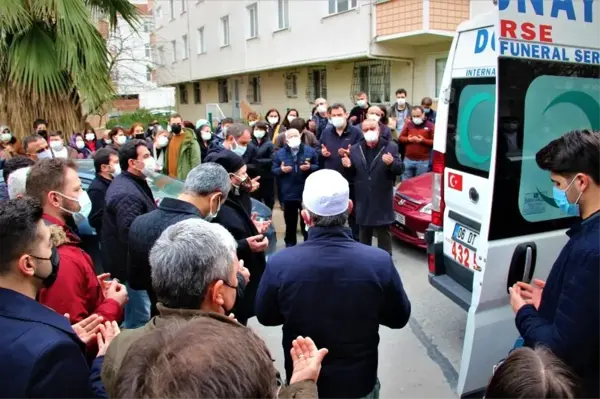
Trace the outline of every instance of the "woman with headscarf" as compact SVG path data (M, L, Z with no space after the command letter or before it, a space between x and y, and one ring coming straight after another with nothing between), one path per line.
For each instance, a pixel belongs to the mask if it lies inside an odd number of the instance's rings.
M80 133L74 133L71 137L69 141L69 146L77 152L76 159L87 159L92 157L92 151L88 148L87 148L85 144L84 135Z

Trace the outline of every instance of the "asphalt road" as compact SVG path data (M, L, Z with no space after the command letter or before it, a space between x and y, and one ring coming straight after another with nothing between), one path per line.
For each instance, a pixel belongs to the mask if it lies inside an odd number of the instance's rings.
M393 258L412 305L412 314L408 325L400 330L392 330L386 327L380 328L379 363L379 376L382 398L444 398L457 397L455 392L467 314L460 308L428 284L427 276L427 265L425 252L394 239L393 250ZM276 360L276 366L284 375L281 327L262 327L254 317L249 324L266 342ZM279 211L275 209L273 219L279 236L278 249L283 247L282 222Z

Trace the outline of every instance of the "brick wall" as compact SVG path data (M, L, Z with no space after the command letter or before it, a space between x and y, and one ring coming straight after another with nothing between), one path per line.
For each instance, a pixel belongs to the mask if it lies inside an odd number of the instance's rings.
M455 31L458 25L462 22L469 19L469 15L470 9L469 0L429 0L429 11L430 29L450 31Z
M112 102L112 108L120 112L132 112L138 109L139 107L139 99L119 99Z
M389 1L376 4L376 32L377 36L409 32L423 29L423 0L389 0Z

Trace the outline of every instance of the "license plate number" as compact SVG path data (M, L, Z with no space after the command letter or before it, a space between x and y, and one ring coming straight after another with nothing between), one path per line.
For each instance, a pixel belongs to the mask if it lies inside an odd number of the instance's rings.
M475 246L478 235L478 233L458 223L456 223L453 233L452 238L453 240L466 245L474 248Z
M401 214L397 213L395 213L395 218L396 222L402 225L405 225L405 216Z

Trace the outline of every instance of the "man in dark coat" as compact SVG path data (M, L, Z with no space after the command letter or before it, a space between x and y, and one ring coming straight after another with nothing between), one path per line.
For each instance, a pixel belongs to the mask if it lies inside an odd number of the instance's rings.
M52 247L49 229L42 220L42 207L36 200L27 197L19 199L5 201L0 204L0 238L3 254L0 258L0 362L0 397L6 398L43 397L49 398L70 397L87 398L106 395L100 377L103 355L93 360L91 373L84 354L86 346L78 337L66 318L36 301L36 296L43 287L49 288L57 277L59 260L56 250Z
M362 127L364 139L350 148L350 152L341 159L348 179L354 181L356 192L356 202L355 211L359 232L360 242L367 245L371 245L373 233L377 236L379 247L391 254L392 250L391 234L389 227L394 221L393 199L394 195L394 185L396 176L401 174L403 170L403 164L399 157L396 144L380 136L378 121L368 119L363 122Z
M361 125L363 121L367 118L367 112L371 105L368 101L368 97L367 93L363 92L359 92L356 96L356 106L352 108L349 114L348 123L352 125Z
M152 286L149 253L158 238L166 228L183 220L198 218L210 221L214 219L229 193L230 187L230 177L223 167L215 163L205 163L196 167L188 174L184 186L184 190L177 199L171 198L163 199L158 209L137 217L131 226L129 233L129 255L127 267L127 281L134 290L144 290L148 292L152 306L151 311L152 316L157 315L157 298ZM240 290L238 295L243 296L243 289L245 285L244 276L238 276Z
M92 206L88 220L90 225L96 230L97 236L101 237L102 223L104 211L106 193L110 184L115 176L120 174L120 170L118 152L111 148L101 148L95 152L94 159L94 164L96 175L89 186L88 193Z
M352 209L347 181L337 171L319 169L307 178L303 194L304 209L301 214L309 228L308 241L276 253L270 259L257 293L256 312L259 323L268 326L283 325L283 345L287 378L291 376L293 365L290 350L293 339L302 334L310 335L318 347L327 347L329 354L324 360L318 383L319 398L345 398L378 397L379 383L377 379L379 332L379 324L394 328L403 328L409 320L411 308L399 275L389 254L380 249L366 246L353 240L348 229L344 227L349 213Z
M249 269L251 278L244 291L244 297L242 301L237 301L233 312L240 323L246 325L248 318L255 316L254 305L257 289L265 267L265 251L268 247L268 239L263 234L268 227L268 223L254 221L251 214L251 199L248 193L251 189L251 182L247 172L247 168L242 158L230 151L223 151L214 161L224 167L230 176L232 188L228 197L213 222L223 225L233 236L237 241L237 255L239 259L244 261L244 266Z
M541 170L548 170L554 185L554 199L557 205L565 214L578 218L567 232L569 240L559 255L550 272L547 281L535 280L530 284L519 282L510 288L511 305L516 313L516 326L526 346L534 348L539 345L546 347L567 364L580 379L580 397L597 398L600 394L600 361L599 357L600 339L600 302L598 298L600 287L600 131L584 130L570 132L550 143L536 154L536 161Z
M156 204L151 190L145 178L154 176L156 172L156 161L151 155L145 140L130 140L119 148L119 161L122 173L113 180L106 193L101 240L104 270L125 283L127 276L127 262L129 239L129 230L136 217L156 209ZM135 328L145 324L150 318L150 301L146 292L129 289L129 300L125 310L125 327L130 328Z

